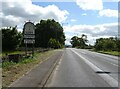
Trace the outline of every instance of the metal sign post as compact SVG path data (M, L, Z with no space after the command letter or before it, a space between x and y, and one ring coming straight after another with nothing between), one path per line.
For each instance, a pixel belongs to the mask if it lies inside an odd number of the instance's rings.
M24 25L24 37L25 49L25 53L27 57L27 44L32 44L32 58L34 54L34 50L35 36L35 27L33 23L31 22L26 22Z

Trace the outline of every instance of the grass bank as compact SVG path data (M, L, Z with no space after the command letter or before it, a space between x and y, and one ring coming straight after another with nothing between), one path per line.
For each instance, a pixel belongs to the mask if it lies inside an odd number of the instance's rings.
M18 63L8 62L4 62L2 65L2 86L5 87L9 86L10 84L19 78L20 78L20 76L24 75L24 74L36 66L38 64L43 62L41 61L43 61L48 58L56 52L53 50L49 51L40 53L35 53L34 58L27 58Z
M116 51L99 51L97 52L107 54L115 56L120 56L120 52Z
M90 49L90 51L92 51L100 53L107 54L115 56L120 56L120 52L116 51L97 51L93 49Z
M5 56L7 55L5 54L21 54L26 52L24 51L5 51L7 52L2 52L0 55L0 57Z

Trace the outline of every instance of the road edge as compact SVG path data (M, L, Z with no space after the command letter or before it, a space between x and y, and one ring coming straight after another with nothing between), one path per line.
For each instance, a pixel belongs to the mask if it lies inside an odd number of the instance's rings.
M103 75L97 74L102 78L112 87L118 87L118 81L111 77L110 75L106 74L101 74ZM94 71L103 71L103 70L99 68L91 62L89 61L85 58L79 54L77 54L79 53L71 49L72 53L73 52L82 59L83 59L85 63L89 65ZM113 81L114 81L114 82L113 83Z
M62 57L64 53L63 53L62 53L59 59L58 58L50 68L48 72L45 76L41 82L41 84L37 87L40 87L40 89L44 89L45 85L46 85L50 77L54 71L57 65ZM63 51L64 52L64 48Z
M9 89L12 85L13 85L23 77L28 74L34 69L46 61L55 54L52 54L52 55L48 57L44 60L43 60L36 65L24 74L17 79L8 86ZM55 51L55 50L54 49L54 51Z

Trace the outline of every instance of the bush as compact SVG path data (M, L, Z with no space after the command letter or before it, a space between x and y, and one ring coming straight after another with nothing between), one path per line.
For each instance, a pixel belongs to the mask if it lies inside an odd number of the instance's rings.
M49 47L56 49L61 48L62 47L60 43L60 42L55 39L51 38L48 43Z

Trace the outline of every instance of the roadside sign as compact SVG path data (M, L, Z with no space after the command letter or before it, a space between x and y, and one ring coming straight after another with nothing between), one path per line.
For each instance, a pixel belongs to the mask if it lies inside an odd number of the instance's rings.
M27 57L27 48L28 44L32 44L33 45L32 48L32 56L34 54L34 50L35 38L35 28L34 23L30 22L26 22L24 25L23 34L24 32L24 37L25 49L25 53Z
M25 35L30 34L35 34L35 27L33 23L31 22L27 22L26 24L25 22L24 29L24 34L27 34Z
M35 41L34 39L24 39L24 43L28 44L32 44L36 42Z
M26 35L25 33L24 38L28 38L26 39L31 38L35 38L35 35L29 34L31 35Z

